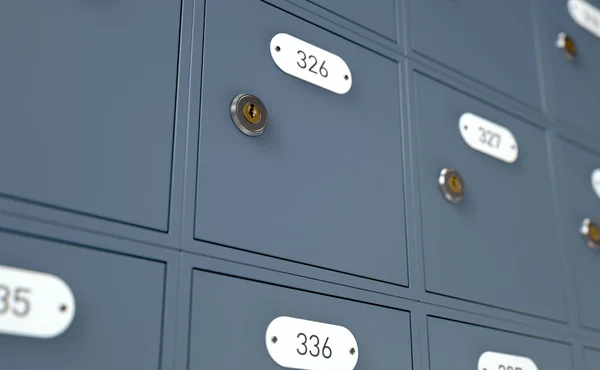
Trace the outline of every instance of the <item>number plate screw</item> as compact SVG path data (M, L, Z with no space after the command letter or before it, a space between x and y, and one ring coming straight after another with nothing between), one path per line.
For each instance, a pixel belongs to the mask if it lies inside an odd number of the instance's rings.
M350 352L351 355L354 355L356 351L355 348L351 348L349 352Z
M273 336L271 339L272 343L277 343L278 339L276 336Z
M557 36L557 38L555 46L563 51L564 56L568 60L574 59L577 53L577 49L575 44L571 37L564 32L560 32Z
M66 312L68 308L67 309L67 305L63 304L62 303L59 307L59 311L62 313L65 313Z
M445 198L449 201L453 203L457 203L461 202L464 198L464 194L465 190L464 182L460 174L457 170L453 169L444 168L441 172L439 178L439 182L440 188Z
M584 237L589 248L593 248L595 249L600 248L600 228L594 221L589 218L585 218L582 223L580 230L580 232Z
M230 107L230 110L233 121L238 129L243 133L249 136L257 136L261 135L267 126L268 118L268 113L266 108L262 101L253 95L247 94L238 94L233 100Z

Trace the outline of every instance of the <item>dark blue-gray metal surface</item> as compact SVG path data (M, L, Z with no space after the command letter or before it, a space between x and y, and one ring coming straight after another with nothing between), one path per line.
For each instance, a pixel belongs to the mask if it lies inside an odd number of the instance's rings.
M0 335L0 370L139 369L181 370L246 368L276 369L264 346L265 325L281 314L349 327L360 345L358 369L440 370L444 368L476 368L479 354L494 350L533 358L540 370L592 370L600 366L600 253L587 247L578 229L586 216L600 222L600 199L593 192L590 175L600 164L600 71L600 40L576 24L568 14L565 0L512 0L482 3L474 0L55 0L0 1L0 264L57 274L73 289L78 309L72 326L62 335L49 341ZM270 58L269 41L282 31L343 57L353 73L353 86L347 95L337 95L281 72ZM458 118L468 111L511 129L519 144L519 157L514 164L503 163L469 148L459 136ZM250 138L237 130L229 114L230 101L239 93L256 94L269 110L269 125L262 136ZM465 201L451 205L441 194L436 178L443 167L457 168L466 182ZM554 43L559 32L566 32L576 44L577 56L569 61Z

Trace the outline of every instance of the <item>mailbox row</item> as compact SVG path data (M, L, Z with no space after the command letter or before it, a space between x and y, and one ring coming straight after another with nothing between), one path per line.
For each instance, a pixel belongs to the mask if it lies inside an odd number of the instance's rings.
M264 281L235 276L241 269L230 262L224 267L209 261L197 264L198 256L186 256L182 269L191 269L169 276L179 280L178 294L166 294L166 286L175 287L166 277L166 269L177 268L164 262L10 233L2 233L0 255L4 265L0 265L0 367L10 369L173 369L228 369L235 368L266 369L380 369L399 368L439 370L447 368L498 369L575 369L571 336L546 338L524 327L524 332L515 331L501 322L499 327L482 323L483 317L467 316L451 310L406 301L397 307L370 304L303 289L295 280L293 286L285 286L279 272L263 276ZM585 349L585 365L581 370L593 369L600 364L600 350ZM176 340L171 327L175 314L178 322ZM414 358L427 357L429 361L415 362ZM261 273L254 267L249 275ZM416 326L413 316L421 318Z

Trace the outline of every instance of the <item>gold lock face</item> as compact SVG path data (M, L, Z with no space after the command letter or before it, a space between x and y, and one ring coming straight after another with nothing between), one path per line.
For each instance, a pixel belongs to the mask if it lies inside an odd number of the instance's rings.
M556 47L562 50L565 56L568 60L572 60L577 55L577 49L574 40L568 35L564 32L560 32L557 37L556 43Z
M252 123L253 124L257 124L261 119L262 114L261 111L260 107L252 103L247 103L244 105L243 112L244 116L248 122Z
M463 188L462 179L455 174L453 174L448 177L448 185L451 191L455 193L459 193L461 192Z
M458 203L462 201L464 197L465 186L462 178L460 174L456 169L452 169L444 168L441 172L438 180L442 193L447 200L453 203Z
M566 36L565 41L565 46L564 48L567 53L572 57L574 57L575 56L577 52L575 44L573 40L568 36Z
M236 127L244 134L250 136L260 136L264 131L268 122L268 112L266 107L262 101L256 96L249 94L240 94L235 96L231 103L230 108L231 117Z

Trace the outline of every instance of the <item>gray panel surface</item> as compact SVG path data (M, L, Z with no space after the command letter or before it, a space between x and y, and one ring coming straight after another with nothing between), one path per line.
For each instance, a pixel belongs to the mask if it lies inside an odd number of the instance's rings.
M164 231L167 227L175 102L180 6L180 0L77 1L7 0L0 4L0 44L3 50L0 72L0 172L4 176L0 186L1 194L51 206Z
M514 0L487 2L476 0L455 0L451 1L421 0L410 0L410 20L412 49L418 53L435 60L461 73L472 77L502 92L520 100L540 110L541 103L537 69L531 5L529 0Z
M567 13L566 0L510 0L487 2L472 0L205 0L52 0L0 0L0 264L52 273L64 279L76 293L77 313L71 329L55 339L43 340L0 335L0 370L157 370L280 369L270 358L263 343L266 326L277 316L286 315L345 326L354 333L361 349L357 370L475 370L480 354L489 350L531 357L541 370L592 370L600 366L600 346L600 252L587 248L578 231L582 218L591 217L600 223L600 200L592 192L589 173L600 166L600 153L582 149L584 143L596 151L593 133L599 134L600 40L574 24ZM281 72L270 59L269 40L283 31L343 57L352 71L354 85L347 95L337 95ZM458 118L469 111L508 127L520 143L520 156L515 164L506 164L468 148L459 135ZM231 99L240 92L258 95L269 109L269 126L261 137L249 138L236 129L229 114ZM456 205L444 200L436 180L442 167L457 167L466 181L466 200ZM568 63L553 45L558 31L567 31L577 43L579 57ZM410 22L410 61L405 60L402 16ZM410 87L403 80L410 68Z
M571 347L566 344L527 336L469 324L432 317L428 317L428 334L430 370L461 369L476 369L480 355L487 351L491 351L519 356L527 357L533 360L539 369L550 370L569 370L573 368Z
M410 333L410 317L407 312L379 307L236 278L200 271L194 271L191 307L189 370L212 369L281 369L268 355L265 345L266 328L272 320L280 316L287 316L344 326L352 332L358 343L360 355L356 369L380 370L395 368L407 370L412 368Z
M403 285L408 284L405 227L403 171L399 85L397 64L259 1L233 0L208 0L206 8L206 18L196 213L195 238L352 274ZM353 88L345 95L337 95L281 72L270 58L269 45L271 38L279 32L285 32L343 57L353 73ZM247 137L236 129L229 114L230 101L239 93L253 93L264 102L269 112L269 123L262 137Z
M548 100L548 104L558 119L571 123L589 132L600 134L600 123L598 119L600 115L600 96L599 92L600 80L600 39L576 24L568 12L565 0L538 0L540 13L539 20L543 27L540 38L546 75L551 93ZM565 58L562 51L555 47L557 36L559 32L566 32L575 43L577 50L577 56L570 61ZM587 1L600 9L600 0Z
M0 369L29 370L42 369L55 370L158 369L161 352L162 322L165 274L165 265L158 262L32 238L3 233L0 236L0 264L52 274L62 278L70 287L74 294L76 305L75 317L69 329L61 335L52 339L37 339L0 335Z
M560 217L561 232L565 250L569 253L572 260L575 277L575 285L580 325L600 329L600 299L597 282L600 281L600 251L588 248L584 239L579 230L583 219L588 217L600 224L600 198L594 193L591 181L591 174L594 169L600 168L600 154L586 151L564 141L560 141L560 152L562 160L558 167L558 177L559 181L558 196L561 208Z
M585 348L583 354L584 352L584 356L585 370L594 370L599 368L600 366L600 350L597 349Z
M393 41L397 40L396 31L396 0L380 0L358 1L334 0L308 0L349 20Z
M422 235L424 253L426 290L432 292L558 320L566 320L564 273L558 239L556 218L548 160L545 133L534 126L502 112L423 75L414 72L415 93L418 167L418 185L421 193ZM466 111L502 125L512 131L519 145L519 157L515 163L508 164L469 148L459 133L458 120ZM443 167L456 168L464 179L466 191L464 200L458 204L449 203L441 193L437 179Z

